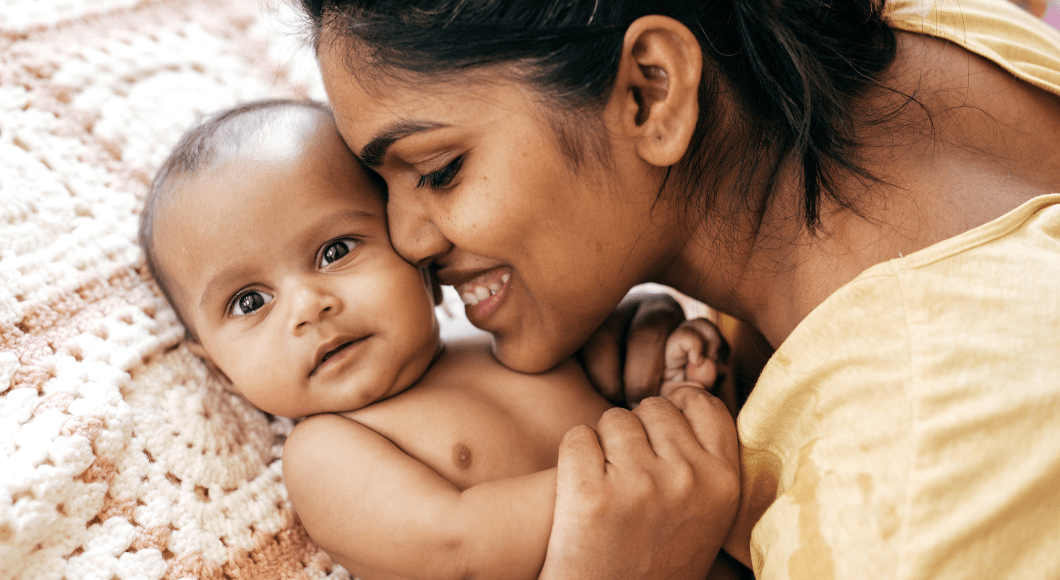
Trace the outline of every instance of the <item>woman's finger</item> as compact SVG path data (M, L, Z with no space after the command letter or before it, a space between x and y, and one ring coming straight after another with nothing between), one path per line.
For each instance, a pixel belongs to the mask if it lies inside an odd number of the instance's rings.
M626 335L631 321L639 306L635 300L629 300L619 305L582 347L579 352L581 363L591 383L601 395L616 405L625 406L623 382L623 373Z
M700 445L680 410L668 399L661 397L650 397L643 400L632 412L640 422L651 450L657 456L665 460L690 457L700 450Z
M665 347L668 336L684 321L685 316L681 307L673 297L665 294L657 294L640 298L626 334L626 343L623 380L627 405L631 406L650 396L658 395L665 368Z
M605 457L596 433L590 426L581 425L568 429L561 441L558 459L558 476L564 480L559 483L560 487L583 495L589 490L598 488L605 474Z
M721 399L713 396L701 388L690 386L683 386L675 389L667 397L681 412L695 438L703 449L720 457L726 464L734 467L738 473L739 463L739 448L735 425L729 410Z
M608 463L624 467L630 467L650 463L655 456L642 423L638 417L631 411L616 407L605 412L597 424L596 433L599 440L600 447Z

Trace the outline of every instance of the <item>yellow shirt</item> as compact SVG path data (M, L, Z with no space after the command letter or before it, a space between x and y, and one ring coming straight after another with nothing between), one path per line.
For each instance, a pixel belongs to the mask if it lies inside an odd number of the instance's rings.
M1060 578L1060 193L1036 198L997 220L908 256L873 266L836 292L801 322L770 360L738 419L745 489L753 504L770 506L753 530L751 549L756 576L763 579L913 578ZM993 61L1026 81L1060 95L1060 35L1004 2L985 0L938 0L934 3L890 2L894 27L949 39Z

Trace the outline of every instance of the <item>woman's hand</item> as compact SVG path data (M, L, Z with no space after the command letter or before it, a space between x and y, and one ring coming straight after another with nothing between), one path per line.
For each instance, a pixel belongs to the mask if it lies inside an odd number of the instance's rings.
M669 339L683 332L684 312L676 300L667 294L632 294L622 302L579 352L582 365L595 388L617 406L635 406L642 398L658 395L666 377L666 346ZM718 358L727 371L722 381L715 385L713 393L722 399L734 415L755 384L773 349L761 334L749 325L721 313L717 326L708 322L721 340L707 339L711 349L717 348Z
M606 579L704 579L733 521L739 501L739 453L734 423L723 402L701 389L686 385L674 389L668 398L648 397L633 411L616 408L605 413L595 431L584 425L568 431L560 447L556 508L545 562L540 579L587 580Z
M685 314L676 300L666 293L631 295L624 300L579 351L579 357L590 381L603 396L617 406L633 406L645 398L659 394L665 366L664 349L668 337L685 319Z

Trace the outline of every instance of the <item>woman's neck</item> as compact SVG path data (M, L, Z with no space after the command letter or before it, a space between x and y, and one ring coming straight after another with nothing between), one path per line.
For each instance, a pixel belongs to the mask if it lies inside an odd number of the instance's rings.
M900 33L898 58L880 82L885 87L868 94L861 104L864 111L900 111L886 123L864 125L858 136L863 145L857 152L861 166L881 181L873 182L847 175L836 180L838 191L853 203L853 210L824 202L820 228L810 233L800 217L801 181L783 178L763 213L749 209L720 218L716 215L691 226L684 248L662 281L757 327L776 348L819 303L873 264L909 254L997 218L1034 196L1060 190L1060 151L1049 138L1060 133L1060 99L1015 80L997 66L962 49L929 37ZM717 223L738 224L719 232ZM903 95L917 95L917 103L908 103ZM781 175L790 177L796 173L789 167Z

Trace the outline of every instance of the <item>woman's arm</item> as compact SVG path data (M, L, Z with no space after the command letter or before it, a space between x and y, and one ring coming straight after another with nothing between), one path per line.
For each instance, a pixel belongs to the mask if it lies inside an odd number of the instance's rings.
M302 421L286 441L283 460L285 482L296 510L311 538L341 564L364 580L400 578L461 579L468 578L525 579L536 578L543 562L551 528L556 486L556 469L478 485L462 491L374 431L338 415L318 415Z

